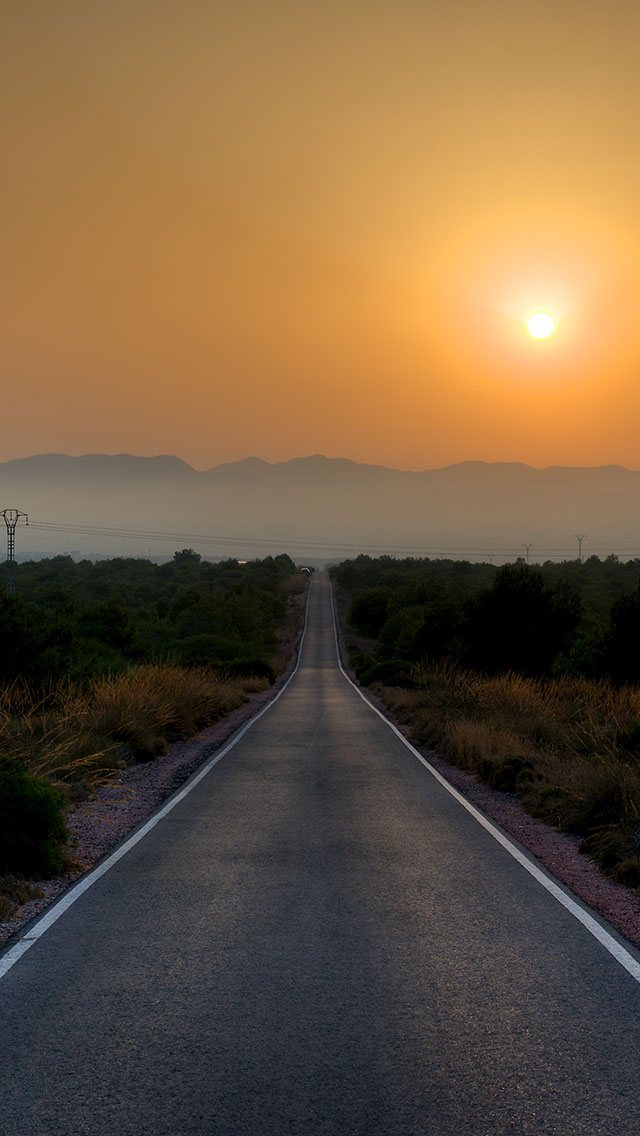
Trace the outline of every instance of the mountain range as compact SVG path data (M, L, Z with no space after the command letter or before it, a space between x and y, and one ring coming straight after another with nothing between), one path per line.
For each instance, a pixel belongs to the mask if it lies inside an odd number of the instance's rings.
M314 562L349 557L359 552L505 559L524 554L528 544L531 560L576 558L581 534L583 555L615 553L625 559L640 554L640 473L619 466L534 468L520 463L464 462L440 468L411 472L316 455L273 464L254 457L198 471L175 456L43 454L0 463L0 509L17 508L30 516L29 529L15 533L18 559L69 551L75 555L172 555L177 548L192 547L212 558L235 556L242 558L288 552L295 558Z

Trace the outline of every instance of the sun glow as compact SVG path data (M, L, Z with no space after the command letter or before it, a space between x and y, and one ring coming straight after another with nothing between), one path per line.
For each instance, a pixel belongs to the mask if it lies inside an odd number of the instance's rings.
M529 318L527 322L527 327L530 334L535 338L541 339L549 337L555 330L556 325L554 317L549 313L545 311L535 311Z

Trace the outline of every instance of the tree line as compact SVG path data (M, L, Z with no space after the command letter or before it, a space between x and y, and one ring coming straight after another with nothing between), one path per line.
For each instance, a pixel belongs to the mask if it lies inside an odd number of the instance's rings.
M510 671L533 677L569 675L611 679L617 683L640 682L640 559L622 562L614 556L533 566L520 561L502 566L464 561L358 557L334 567L332 574L347 603L347 621L361 638L351 656L361 681L409 683L412 666L420 659L432 662L448 658L465 667L492 674Z
M212 564L190 549L177 551L171 561L161 565L139 558L117 558L96 562L63 556L22 563L17 568L17 595L0 594L0 681L11 681L18 677L37 683L64 676L77 680L121 672L136 663L171 661L183 665L213 665L237 674L249 673L272 677L272 657L297 569L287 554L243 563L233 559Z

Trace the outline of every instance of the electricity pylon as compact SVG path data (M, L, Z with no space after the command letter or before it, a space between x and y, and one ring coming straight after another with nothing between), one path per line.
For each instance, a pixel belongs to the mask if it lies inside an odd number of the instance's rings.
M524 544L523 546L526 552L526 563L529 564L530 560L530 552L533 547L533 544Z
M586 534L579 533L581 534L575 534L576 539L578 543L578 558L580 563L582 563L582 541L586 538Z
M16 527L20 519L24 518L26 526L28 523L28 515L25 513L13 508L1 510L0 514L4 519L7 531L7 590L9 595L13 594L15 589L14 580L15 548L15 533Z

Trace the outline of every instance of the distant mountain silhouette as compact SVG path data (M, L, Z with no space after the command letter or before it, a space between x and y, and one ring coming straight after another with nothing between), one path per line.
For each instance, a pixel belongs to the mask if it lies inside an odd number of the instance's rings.
M583 554L618 552L624 558L640 553L640 473L619 466L534 468L520 463L464 462L440 468L410 472L315 455L272 464L254 456L199 472L175 456L46 454L0 463L0 508L16 507L28 513L33 525L18 537L18 555L51 554L65 550L116 555L171 554L175 548L192 545L205 555L245 557L285 551L309 559L388 551L401 555L491 554L500 559L532 543L532 557L577 555L576 533L584 533ZM132 530L131 535L118 538L79 530L98 527ZM40 529L38 521L74 528L74 533ZM197 544L197 535L208 535L221 543ZM144 534L176 534L164 542Z

